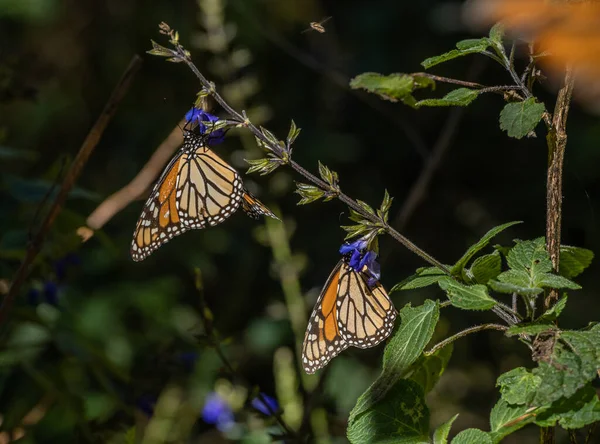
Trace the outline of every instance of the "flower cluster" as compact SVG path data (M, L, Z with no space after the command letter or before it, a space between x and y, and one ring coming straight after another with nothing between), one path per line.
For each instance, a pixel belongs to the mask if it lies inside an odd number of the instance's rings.
M348 265L358 272L362 272L368 275L368 286L373 287L379 280L381 275L380 268L380 264L376 261L377 255L375 251L366 249L368 248L369 240L365 238L361 238L351 243L346 243L341 246L339 251L343 256L349 256Z
M59 298L67 278L68 269L72 267L80 264L80 257L73 253L68 253L53 263L54 273L54 277L44 281L40 289L35 287L30 288L27 295L28 303L31 305L36 306L41 303L44 302L57 307L59 303Z
M211 129L206 123L214 123L218 121L218 117L198 108L193 107L186 113L185 118L188 123L197 123L200 134L204 134ZM224 141L225 131L222 129L210 132L206 142L210 145L214 145L222 143Z

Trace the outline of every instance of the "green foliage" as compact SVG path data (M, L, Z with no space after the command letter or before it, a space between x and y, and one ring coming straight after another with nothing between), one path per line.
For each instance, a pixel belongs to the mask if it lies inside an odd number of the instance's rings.
M358 400L350 414L349 421L350 426L367 411L386 396L387 392L403 377L410 367L419 357L430 339L439 318L439 307L437 303L428 300L421 306L412 308L409 304L400 311L400 326L385 348L382 373L369 388Z
M434 88L436 83L426 77L415 75L397 74L393 74L385 76L377 73L364 73L354 78L350 82L350 87L354 89L362 89L375 94L386 100L394 102L401 101L406 104L413 107L417 103L412 94L415 90L429 87Z
M593 252L587 249L576 247L561 245L560 250L560 257L559 274L566 278L572 278L577 276L583 272L591 263L594 256Z
M289 150L299 135L301 131L301 128L298 128L295 123L293 119L291 122L290 129L287 136L286 141L286 146L287 146Z
M475 255L489 244L494 237L506 229L514 225L522 223L521 221L515 221L500 225L489 230L479 241L469 248L465 254L461 257L451 269L452 275L460 275L468 263Z
M490 430L489 435L493 443L498 443L506 436L522 428L526 425L534 421L535 417L530 410L536 410L523 405L510 405L506 400L502 398L496 404L493 408L490 415Z
M424 68L428 69L434 66L447 61L470 54L485 52L491 44L490 39L484 37L479 39L470 39L461 41L456 44L456 49L450 51L440 55L428 58L421 63Z
M542 377L533 374L523 367L518 367L503 374L498 378L496 386L500 386L500 391L503 400L510 404L523 405L527 405L531 404L537 390L542 383Z
M450 92L443 97L438 99L426 99L418 101L415 105L417 108L425 106L433 107L448 106L467 106L475 100L480 93L476 90L465 88L459 88Z
M542 118L545 111L545 107L543 103L537 103L535 98L530 98L521 102L509 103L504 107L500 114L500 128L505 131L511 137L520 139L533 131Z
M489 434L478 429L467 429L461 432L452 440L452 444L492 444L492 440Z
M544 411L536 416L535 423L541 427L551 427L558 424L565 429L577 429L600 420L600 401L595 389L591 385L587 385L568 398L561 398Z
M450 432L452 425L458 416L458 413L449 420L443 424L438 427L434 433L433 438L433 444L448 444L448 436Z
M357 416L348 426L347 437L351 443L423 443L428 443L429 415L429 410L425 402L424 395L421 387L415 382L408 380L398 380L385 394L370 406L368 410Z
M486 286L480 284L472 285L466 285L448 277L443 277L437 282L441 289L445 291L452 305L458 308L469 310L488 310L494 307L498 302L489 296Z
M422 388L425 394L429 393L437 383L446 369L452 355L453 347L451 343L449 345L438 350L435 353L426 355L422 354L406 373L407 378L419 384Z
M431 285L435 284L446 275L443 271L436 267L425 267L417 269L417 273L409 277L403 281L397 284L391 289L390 293L401 290L407 290L425 287Z
M469 269L465 268L463 270L465 275L469 281L473 281L480 284L485 284L492 279L496 278L500 274L502 263L500 255L498 251L494 251L493 253L481 256L475 259Z
M560 275L551 273L552 269L550 258L545 248L545 241L543 237L530 241L520 241L510 250L507 256L507 263L511 269L497 276L497 281L490 281L490 286L496 291L504 293L517 293L523 295L536 295L542 293L545 288L559 288L578 289L582 287Z
M296 193L300 195L301 199L298 203L298 205L304 205L315 201L325 196L325 192L316 186L304 183L296 182Z
M536 321L532 323L521 323L517 325L511 326L506 332L506 336L525 335L536 335L556 329L555 328L554 324L545 322Z

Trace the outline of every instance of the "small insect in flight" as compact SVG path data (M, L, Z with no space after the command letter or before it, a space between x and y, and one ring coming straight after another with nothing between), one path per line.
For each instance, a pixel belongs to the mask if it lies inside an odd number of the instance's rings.
M310 22L309 25L310 27L301 32L304 33L313 30L314 30L320 33L325 33L325 29L323 25L323 24L333 17L330 16L318 22Z

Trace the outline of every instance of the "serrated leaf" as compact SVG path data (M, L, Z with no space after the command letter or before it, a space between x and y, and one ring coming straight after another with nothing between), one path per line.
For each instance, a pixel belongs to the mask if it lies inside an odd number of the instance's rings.
M475 53L480 53L486 50L490 45L489 39L484 37L480 39L472 39L460 41L456 44L457 48L441 55L428 58L421 63L424 68L428 69L436 65L456 58Z
M459 415L457 413L449 420L443 424L438 427L434 433L433 438L433 444L448 444L448 436L450 432L453 423Z
M438 285L445 291L452 305L458 308L469 310L487 310L493 308L497 303L494 299L489 296L486 286L480 284L472 285L465 285L449 277L443 277L438 281Z
M437 383L445 370L452 355L453 347L451 344L438 350L434 354L428 355L421 355L417 361L412 365L410 370L407 373L409 379L419 384L422 388L425 394L429 393Z
M417 80L411 76L404 74L393 74L386 76L376 73L368 72L359 75L350 81L350 87L354 89L363 89L369 92L377 94L382 98L394 102L401 101L410 106L414 106L416 101L411 94L416 89L434 85L434 83L430 80L424 82L422 76Z
M521 102L509 103L504 107L500 114L500 128L505 131L511 137L520 139L533 131L542 118L545 111L545 107L543 103L537 103L535 98L530 98Z
M529 405L535 396L536 391L542 383L542 378L533 374L523 367L518 367L507 372L499 376L495 386L499 386L502 397L507 403L518 405Z
M538 368L532 369L532 374L539 377L543 382L536 392L533 402L534 405L542 405L549 404L563 397L569 397L597 376L597 371L600 367L600 330L595 329L586 331L561 331L560 340L555 342L551 355L542 357ZM564 341L568 346L563 345Z
M439 317L439 306L437 302L426 300L423 305L412 308L409 303L400 311L401 325L388 343L384 351L383 370L381 374L365 392L359 398L349 417L349 427L361 415L382 399L386 394L404 375L410 367L419 357L432 336Z
M490 30L489 34L489 38L492 43L499 46L502 46L503 42L504 32L504 28L502 24L500 23L496 23Z
M534 296L539 294L543 292L544 290L540 288L530 288L518 286L508 282L502 282L494 280L490 280L487 284L491 289L497 292L507 294L518 293L516 294Z
M582 248L563 245L560 246L560 257L559 274L567 278L573 278L580 274L590 265L592 260L594 257L594 253L590 250Z
M600 401L595 389L591 385L587 385L568 398L562 398L556 401L547 409L543 412L537 415L535 422L539 427L551 427L558 424L565 429L579 429L600 420Z
M436 267L429 267L417 270L417 273L397 284L390 290L390 293L401 290L407 290L425 287L436 283L443 277L447 275Z
M493 253L481 256L475 259L469 270L471 276L476 283L485 284L491 279L497 278L501 271L501 258L499 253L496 251Z
M473 256L488 245L493 238L501 232L510 227L517 224L522 223L521 221L513 221L493 228L488 231L477 243L470 247L467 251L456 263L451 269L451 273L454 275L459 275L462 271L462 269L466 266Z
M467 106L477 98L479 94L479 91L466 88L458 88L445 95L443 98L437 99L427 99L419 101L414 106L418 108L425 106L435 107L440 106Z
M567 301L569 297L565 294L549 309L541 316L536 320L539 322L545 322L549 323L555 321L560 315L566 306Z
M472 429L467 429L461 432L452 440L451 444L492 444L492 441L490 435L482 430L471 428Z
M509 327L505 334L508 336L513 336L522 334L531 335L535 335L557 329L555 325L550 323L541 322L537 322L530 323L520 324Z
M563 289L564 288L576 290L581 288L581 286L570 280L562 276L550 273L541 273L537 278L535 282L537 286L545 288Z
M509 252L507 256L507 262L510 268L517 270L531 271L534 273L548 272L552 270L552 263L546 250L544 237L541 237L533 240L523 241L518 241L514 247Z
M412 381L404 380L399 380L386 394L366 411L356 417L349 425L347 432L347 437L351 443L428 443L429 410L426 404L421 387Z
M262 175L266 175L270 173L280 166L278 161L267 158L263 158L261 159L244 159L250 166L246 173L249 174L256 172L258 172Z
M516 431L528 424L534 421L535 417L530 407L523 405L510 405L505 399L501 398L493 408L490 415L490 430L489 434L494 444L500 442L503 438Z

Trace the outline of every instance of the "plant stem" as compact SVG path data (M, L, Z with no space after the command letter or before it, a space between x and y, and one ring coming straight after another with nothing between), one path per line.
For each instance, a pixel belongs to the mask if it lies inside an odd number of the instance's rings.
M508 327L499 324L490 323L476 326L466 329L454 335L449 337L435 345L428 351L423 353L427 356L431 355L440 349L461 338L469 334L474 333L485 330L491 330L506 331Z
M180 45L176 45L176 49L173 53L173 56L185 62L196 76L202 85L210 94L219 105L236 121L246 127L271 150L271 152L280 158L293 169L305 178L325 191L331 191L330 186L322 180L312 174L294 161L284 157L281 146L273 142L266 137L261 130L251 123L245 115L241 114L231 107L220 95L216 90L214 84L210 82L198 69ZM386 223L380 218L363 210L361 206L354 200L340 191L336 191L336 197L341 201L370 221L381 226L388 234L403 245L408 249L432 265L442 270L445 274L450 275L450 272L447 267L417 246Z
M24 258L14 278L9 292L3 300L0 309L0 326L5 322L16 297L25 281L30 267L39 253L49 231L62 209L67 197L92 153L98 144L103 133L117 110L118 106L124 97L141 65L142 59L136 54L130 62L111 95L101 114L90 130L65 177L58 193L39 230L29 245Z
M454 84L478 90L483 93L491 92L496 93L500 93L508 91L522 90L522 86L516 85L491 86L487 86L474 82L465 81L457 79L440 76L424 72L418 72L409 74L414 77L424 77L436 81L443 83Z
M546 246L554 269L557 273L559 269L562 211L562 177L564 157L567 141L566 125L574 83L572 68L568 67L566 72L564 84L558 94L553 117L552 127L547 136L548 154L546 220ZM544 303L546 309L550 308L557 300L559 295L557 290L552 289Z

